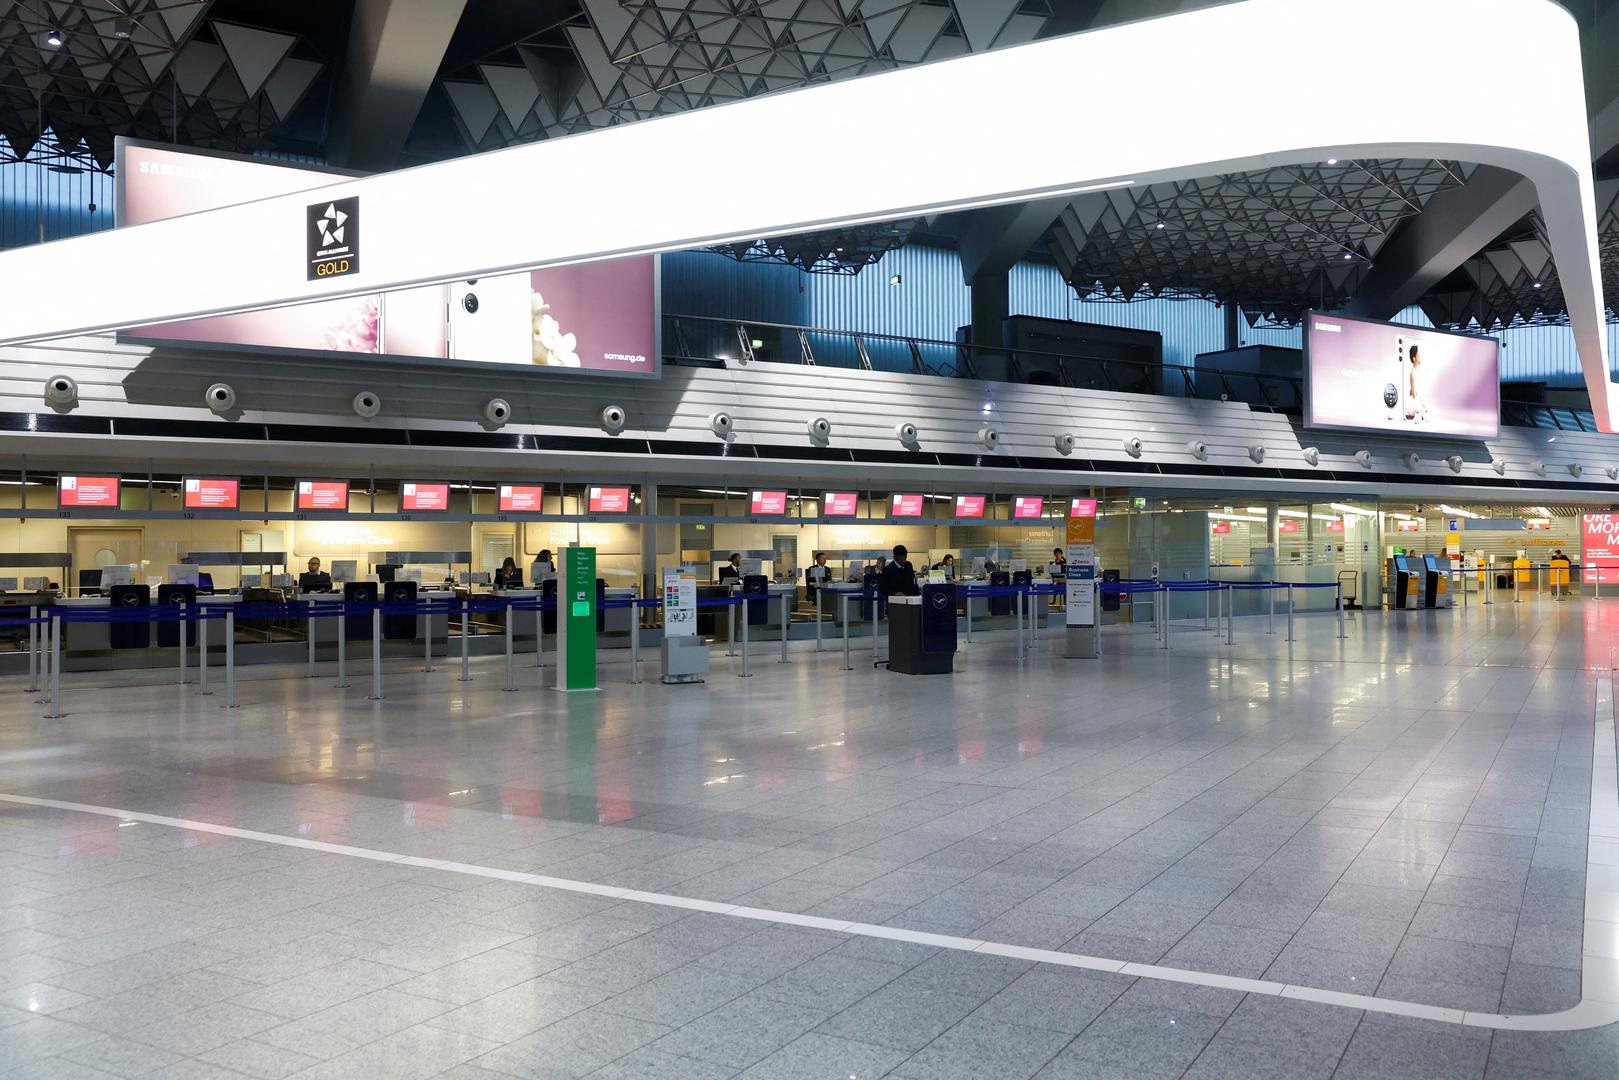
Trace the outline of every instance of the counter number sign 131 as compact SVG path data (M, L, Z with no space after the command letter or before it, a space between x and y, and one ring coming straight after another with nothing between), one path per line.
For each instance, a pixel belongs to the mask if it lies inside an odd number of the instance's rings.
M306 208L307 280L324 280L357 273L360 268L360 217L358 196L311 204Z

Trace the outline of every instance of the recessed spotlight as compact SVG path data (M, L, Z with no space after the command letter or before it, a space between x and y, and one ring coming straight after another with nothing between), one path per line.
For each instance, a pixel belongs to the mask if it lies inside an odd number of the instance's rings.
M1538 281L1533 283L1533 288L1538 290L1542 288L1542 283Z
M59 48L65 43L65 36L63 31L58 28L51 28L45 35L45 43L52 48Z
M1349 252L1345 252L1342 257L1344 261L1349 261L1353 259L1353 254Z
M126 16L115 19L113 33L114 38L120 40L128 40L132 35L135 20Z
M1155 224L1155 228L1161 230L1166 228L1166 223L1160 215Z
M1328 158L1325 163L1330 166L1336 165L1338 163L1338 159L1334 158Z

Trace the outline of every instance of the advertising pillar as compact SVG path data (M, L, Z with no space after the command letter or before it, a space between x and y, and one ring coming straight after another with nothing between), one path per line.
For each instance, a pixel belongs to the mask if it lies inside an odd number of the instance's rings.
M709 670L709 654L707 645L697 632L697 580L695 570L690 567L670 567L663 571L663 588L664 636L662 645L663 663L662 681L666 683L685 683L702 682L700 676Z
M1094 658L1098 657L1098 614L1096 610L1095 499L1074 499L1066 531L1066 607L1064 656L1068 658Z
M556 688L561 692L596 690L596 636L597 624L596 549L587 547L571 546L561 550L562 563L557 592L558 659Z

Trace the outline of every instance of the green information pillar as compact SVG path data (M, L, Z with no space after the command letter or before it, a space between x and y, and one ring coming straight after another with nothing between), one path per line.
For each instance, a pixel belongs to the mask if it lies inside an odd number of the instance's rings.
M572 546L563 548L557 596L557 621L559 641L557 671L557 689L562 692L597 690L596 635L597 620L596 553L594 548Z

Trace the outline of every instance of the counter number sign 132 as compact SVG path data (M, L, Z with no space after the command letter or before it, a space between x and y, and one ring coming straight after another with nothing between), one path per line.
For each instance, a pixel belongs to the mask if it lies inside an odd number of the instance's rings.
M307 280L325 280L357 273L360 268L360 216L358 195L309 205L306 210Z

